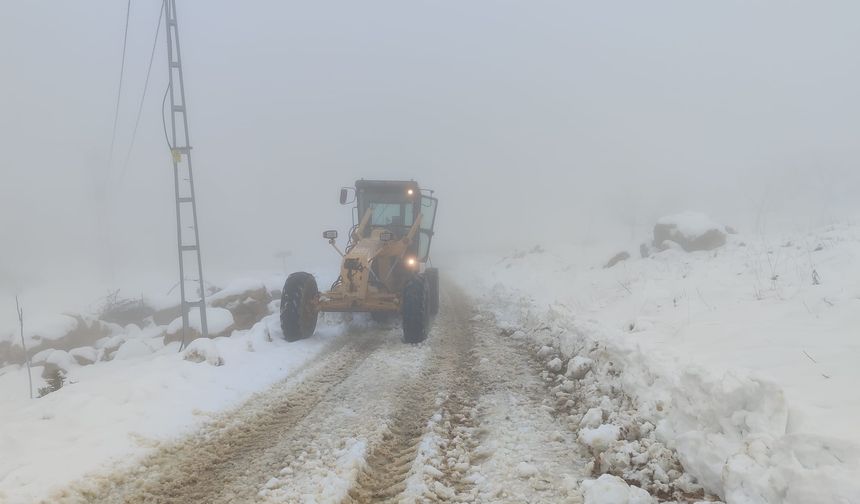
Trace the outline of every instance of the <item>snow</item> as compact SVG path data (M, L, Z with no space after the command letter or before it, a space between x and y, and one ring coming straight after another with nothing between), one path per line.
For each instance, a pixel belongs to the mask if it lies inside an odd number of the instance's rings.
M450 275L489 305L501 320L510 322L512 335L521 330L536 343L537 355L548 360L555 352L562 354L570 379L588 372L587 360L602 351L622 371L623 390L635 397L638 414L654 426L658 438L676 450L685 468L711 492L732 503L860 502L860 429L856 428L860 412L860 339L860 292L855 279L860 277L860 225L840 224L804 232L728 236L726 245L715 251L686 253L668 249L646 259L634 258L607 270L601 267L619 245L568 246L536 254L502 255L480 254L448 259ZM715 225L710 221L686 212L673 220L692 233ZM605 440L595 432L584 430L584 441Z
M178 353L178 342L163 347L158 337L145 337L153 330L147 329L133 337L124 334L110 339L113 343L122 342L112 360L85 366L70 365L67 384L59 390L34 401L28 398L26 367L9 366L0 371L0 398L4 405L0 414L0 503L21 504L38 501L68 483L100 468L127 466L162 442L198 428L217 412L236 406L251 395L292 374L304 364L326 350L341 333L339 328L320 326L314 338L293 343L284 342L274 314L246 331L236 331L231 337L194 341L184 353ZM223 365L217 366L185 360L186 356L198 350L208 360L217 355L223 359ZM45 360L69 363L75 360L69 353L54 351ZM41 386L41 367L33 367L34 388ZM95 349L89 348L74 352L91 356Z
M518 477L526 479L532 477L537 476L539 472L536 466L530 463L526 462L520 462L517 466L516 471Z
M117 360L133 359L135 358L147 356L158 350L159 347L164 347L160 340L151 342L141 339L128 339L120 345L118 349L112 355L112 359Z
M582 418L580 422L580 426L585 427L592 428L596 428L601 425L603 418L604 414L602 409L598 407L593 408L589 408L586 413Z
M584 504L656 504L656 499L652 498L647 492L640 488L629 485L620 478L612 475L605 474L594 480L586 480L582 482Z
M657 223L663 225L674 226L681 234L690 239L703 235L710 230L721 230L724 228L715 222L709 217L703 213L691 211L687 211L666 216L658 219Z

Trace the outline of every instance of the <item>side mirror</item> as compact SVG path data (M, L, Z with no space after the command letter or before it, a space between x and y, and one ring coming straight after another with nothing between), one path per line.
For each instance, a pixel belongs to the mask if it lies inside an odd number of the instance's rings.
M350 189L348 188L341 188L340 193L339 200L340 204L344 205L345 204L351 203L349 196L350 196Z
M330 240L335 240L338 236L338 232L335 230L328 230L323 233L323 238Z

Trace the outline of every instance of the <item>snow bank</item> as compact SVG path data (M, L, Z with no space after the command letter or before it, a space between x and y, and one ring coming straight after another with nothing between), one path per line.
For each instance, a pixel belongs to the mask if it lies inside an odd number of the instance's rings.
M838 225L810 232L775 236L730 235L718 254L690 254L668 251L643 259L631 259L611 269L601 268L607 249L572 247L514 260L478 254L460 261L452 273L493 309L500 321L509 323L511 336L551 346L566 364L567 379L594 384L596 394L614 382L635 400L636 428L654 428L654 439L675 450L685 469L711 492L732 503L860 502L860 431L855 424L860 415L860 351L856 337L860 321L860 291L853 280L860 277L860 226ZM643 448L624 439L625 419L602 418L585 408L576 420L585 432L608 423L622 428L622 438L599 456L604 468L614 467L614 460L634 460ZM714 226L714 222L681 222L690 233ZM617 377L605 368L609 361L621 372Z

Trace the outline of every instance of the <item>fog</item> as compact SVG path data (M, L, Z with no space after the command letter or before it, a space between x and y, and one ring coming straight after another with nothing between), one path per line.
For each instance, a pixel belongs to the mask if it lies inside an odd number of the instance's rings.
M281 271L279 252L291 251L288 268L337 263L320 234L325 228L347 231L350 210L337 204L337 190L359 178L416 179L440 198L435 252L450 257L461 251L504 250L536 244L644 241L649 226L662 214L693 208L746 230L768 226L809 227L852 218L857 209L860 114L860 4L851 1L469 2L230 2L219 0L179 0L178 10L194 157L204 268L213 279L225 279L255 271ZM167 290L177 274L172 172L161 123L160 101L167 80L163 32L136 142L123 170L161 2L155 0L132 1L126 71L113 164L108 163L121 54L125 1L68 1L7 2L0 18L2 77L0 84L0 303L14 307L13 295L52 291L64 292L70 306L110 286L133 292L151 287Z

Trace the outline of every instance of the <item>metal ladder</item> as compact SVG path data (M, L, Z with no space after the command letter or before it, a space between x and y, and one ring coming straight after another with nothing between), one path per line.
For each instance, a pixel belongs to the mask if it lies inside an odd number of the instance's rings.
M208 330L204 282L200 246L188 122L175 0L164 0L168 60L169 82L168 92L170 104L171 146L172 162L174 170L177 237L179 263L179 281L183 324L180 350L185 346L189 325L189 309L198 308L200 313L202 337L208 337ZM197 297L189 300L186 282L197 284ZM196 260L197 278L186 278L185 273L187 266L193 267ZM184 225L190 220L191 226Z

